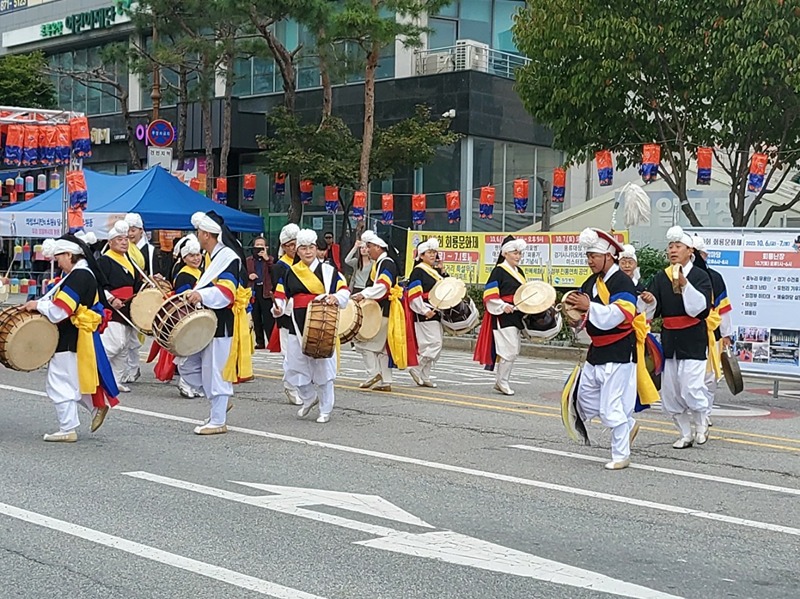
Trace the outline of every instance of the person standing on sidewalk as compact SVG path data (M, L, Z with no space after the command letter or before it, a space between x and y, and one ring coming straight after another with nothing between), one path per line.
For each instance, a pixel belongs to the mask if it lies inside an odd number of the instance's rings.
M258 236L253 243L252 256L247 257L248 286L252 289L254 298L252 315L256 340L256 349L265 349L274 325L274 319L272 315L273 295L272 269L275 261L269 254L266 239L262 236Z

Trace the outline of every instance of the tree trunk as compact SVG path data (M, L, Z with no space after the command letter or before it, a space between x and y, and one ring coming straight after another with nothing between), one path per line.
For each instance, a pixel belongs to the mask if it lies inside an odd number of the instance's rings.
M206 97L201 101L201 106L206 164L206 195L213 199L213 184L215 181L215 176L213 152L212 117L211 113L212 107L212 102L210 98Z
M367 192L370 178L369 168L373 142L374 132L375 86L376 71L378 63L380 48L378 44L373 42L372 46L367 58L365 74L364 101L364 123L362 141L362 149L359 173L359 190Z
M300 183L301 173L288 173L289 180L290 194L291 201L287 213L287 219L289 223L294 223L299 225L302 217L303 210L303 206L300 200Z
M317 36L318 42L319 64L322 88L322 106L321 123L323 123L332 115L332 84L329 69L329 56L325 39L325 28L320 28Z
M188 106L189 102L188 81L188 70L185 64L181 64L179 72L179 93L177 110L178 112L178 127L176 145L176 158L178 162L178 168L180 169L184 160L185 154L186 134L188 119Z
M225 74L225 88L223 102L223 123L222 140L220 158L220 177L227 177L228 161L230 151L231 141L232 101L233 88L235 83L234 68L235 55L233 49L229 48L226 52L224 60Z
M121 111L125 124L127 135L127 142L131 167L134 170L142 170L142 163L136 147L136 140L134 131L134 127L129 108L129 94L122 87L120 97L120 103Z
M294 56L273 33L272 31L264 27L258 27L278 67L283 83L284 105L293 114L295 110L296 90L296 71L294 63Z

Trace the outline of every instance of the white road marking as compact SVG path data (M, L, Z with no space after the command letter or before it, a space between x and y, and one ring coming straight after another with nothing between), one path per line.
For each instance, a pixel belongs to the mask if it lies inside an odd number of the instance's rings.
M776 524L751 520L661 503L637 499L584 489L458 466L359 448L228 425L228 430L259 437L332 450L442 471L452 472L469 476L512 483L524 486L602 500L654 510L722 522L734 525L794 536L800 536L800 529ZM118 406L113 409L145 416L191 424L202 424L202 421L178 416L123 406ZM0 384L0 388L38 396L47 396L42 392Z
M304 592L211 564L175 554L109 534L2 503L0 503L0 514L89 541L101 545L209 578L237 587L280 599L325 599L320 596Z
M379 537L354 544L420 558L429 558L461 566L473 567L493 572L497 572L637 599L680 599L679 597L616 579L591 571L557 562L451 531L443 531L416 533L397 530L302 508L301 505L333 505L340 502L348 510L374 515L374 506L358 505L363 495L311 489L285 487L256 483L236 483L278 494L267 496L252 496L144 472L127 472L129 476L240 503L330 524L373 535ZM380 497L380 509L392 508L385 517L392 519L399 514L402 521L422 522L425 527L434 528Z
M704 480L745 487L794 495L800 495L800 489L791 488L761 483L693 472L653 466L637 463L632 463L629 468ZM511 448L540 453L565 457L600 463L605 463L608 459L576 453L524 445L510 445Z

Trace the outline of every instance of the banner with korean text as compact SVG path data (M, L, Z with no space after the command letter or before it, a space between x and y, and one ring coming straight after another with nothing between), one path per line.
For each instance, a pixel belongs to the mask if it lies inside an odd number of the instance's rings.
M743 372L800 377L800 262L800 229L732 229L694 229L694 233L703 236L707 246L709 265L720 273L725 280L728 296L733 309L732 314L735 339L734 349Z

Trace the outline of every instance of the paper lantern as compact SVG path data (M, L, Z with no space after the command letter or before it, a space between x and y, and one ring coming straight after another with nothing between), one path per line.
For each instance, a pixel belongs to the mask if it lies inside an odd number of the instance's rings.
M227 204L228 194L227 177L220 177L217 179L216 186L215 199L218 203L223 204Z
M15 178L14 183L14 190L19 193L20 193L24 192L24 188L25 182L24 178L20 175L19 175Z
M37 284L35 279L30 279L28 289L28 293L31 295L35 297L37 294Z
M312 180L305 179L300 181L300 200L302 204L306 205L311 203L313 199L313 192L314 184Z
M386 193L382 195L381 199L382 213L382 223L386 225L393 224L394 210L394 201L393 194Z
M50 184L50 189L58 189L61 184L61 177L59 173L53 172L50 176L49 180Z
M37 177L37 184L36 182L37 191L47 191L47 176L44 174L39 174Z
M9 166L20 166L22 161L22 155L24 143L24 129L23 125L9 124L5 143L4 158L5 164Z
M608 150L601 150L595 153L595 157L599 181L599 186L610 186L613 182L613 166L611 152Z
M7 178L4 183L5 187L6 187L8 192L10 193L10 192L14 191L15 181L13 178Z
M493 219L493 213L495 197L495 189L491 186L485 186L480 189L479 211L481 219Z
M649 183L655 181L658 176L658 170L661 159L660 157L661 149L659 144L645 144L643 147L643 156L640 171L642 178L645 183Z
M29 175L25 177L25 191L28 192L33 192L34 190L34 186L35 180L33 176Z
M23 127L24 131L24 144L22 152L22 157L21 164L24 166L39 166L39 129L37 125L26 125Z
M513 194L515 211L520 214L525 213L527 209L529 196L529 183L528 179L515 179L513 183Z
M200 188L200 183L198 179L196 178L192 178L189 183L190 188L195 191L199 192Z
M88 120L85 116L70 119L69 124L72 146L72 150L76 157L83 158L88 158L92 156L90 132Z
M762 153L755 153L751 158L748 182L748 191L753 192L759 192L763 186L768 158L766 154Z
M255 196L256 184L257 178L255 174L247 174L244 176L243 189L243 197L245 201L253 201Z
M21 261L22 259L22 245L20 244L15 244L14 248L14 252L13 256L12 261Z
M70 233L74 233L83 230L85 226L84 213L83 209L76 207L75 208L69 207L67 213L67 219L68 229Z
M25 242L22 247L22 251L23 261L27 261L26 262L31 260L31 247L29 242Z
M59 165L65 165L69 164L72 150L71 139L71 129L69 125L57 125L55 128L55 160L54 164Z
M88 200L88 195L85 175L82 170L73 170L67 172L66 176L70 207L77 208L86 208Z
M423 225L426 221L426 206L427 202L425 194L413 194L411 199L412 203L412 223L416 225Z
M551 199L553 203L563 203L565 197L566 175L566 169L558 167L553 170L553 182Z
M24 195L24 200L27 201L33 199L35 196L36 195L32 192L26 192Z
M325 204L325 208L327 212L332 214L337 212L339 205L339 191L337 186L325 186L324 191Z
M353 196L352 213L353 218L359 221L363 220L365 216L367 200L367 194L363 191L356 191Z
M26 278L21 278L19 284L19 293L23 294L27 294L28 292L28 279Z
M460 222L461 218L460 209L461 208L460 195L459 191L451 191L446 194L446 202L448 218L448 222L451 224Z
M700 147L697 151L697 179L696 181L698 185L710 185L712 168L712 148L708 147Z
M17 278L12 278L11 281L10 288L10 292L11 294L15 294L19 293L19 279Z
M56 127L52 125L44 125L39 127L39 164L42 166L51 166L56 164Z
M274 189L274 194L279 195L285 194L286 188L286 173L276 173L275 176Z

